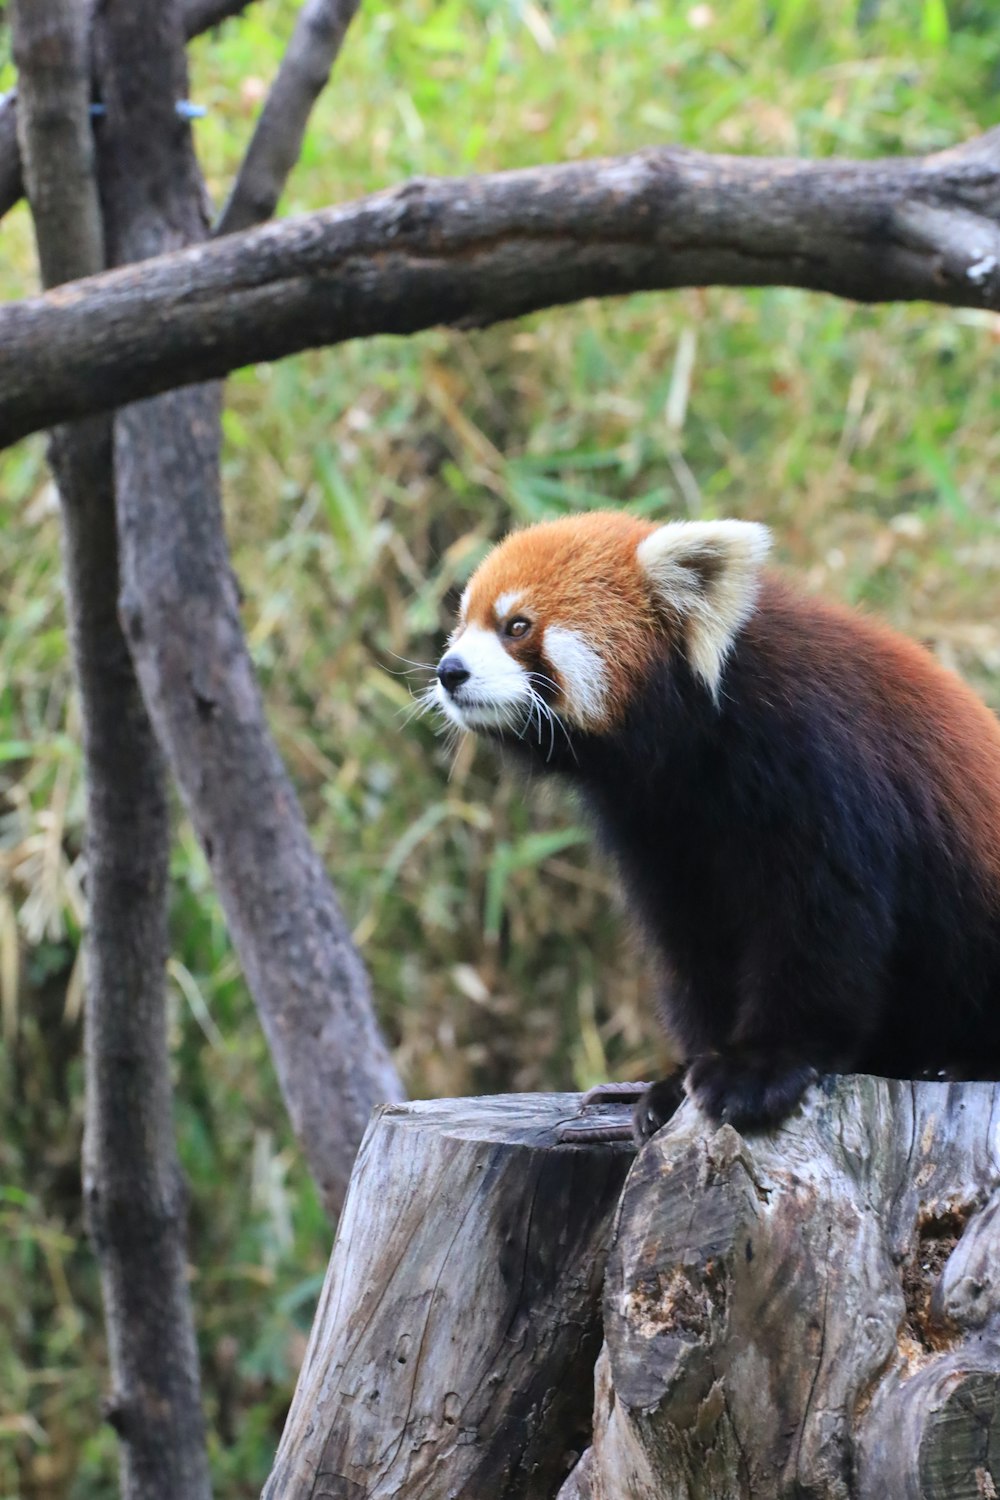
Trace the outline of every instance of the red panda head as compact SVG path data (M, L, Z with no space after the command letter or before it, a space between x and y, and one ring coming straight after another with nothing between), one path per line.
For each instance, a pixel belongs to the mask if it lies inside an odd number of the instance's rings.
M567 726L599 734L615 727L667 642L677 646L714 696L731 643L754 607L770 533L761 525L740 521L648 523L623 513L597 512L536 525L510 535L485 558L463 594L458 623L437 670L434 700L451 721L463 729L523 732L548 708Z

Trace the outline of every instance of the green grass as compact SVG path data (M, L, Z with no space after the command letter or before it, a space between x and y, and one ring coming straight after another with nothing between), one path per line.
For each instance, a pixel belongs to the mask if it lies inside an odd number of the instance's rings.
M486 548L511 523L596 504L628 504L657 516L739 514L773 524L780 558L813 589L871 607L929 643L1000 707L1000 444L996 380L1000 318L923 306L868 309L781 289L697 291L581 305L485 332L373 341L238 373L229 383L224 456L227 515L250 641L276 735L370 967L384 1024L415 1095L585 1085L605 1075L647 1074L661 1055L647 974L619 917L608 878L580 840L574 808L554 792L528 793L468 746L453 765L425 722L407 722L411 662L435 659L454 595ZM857 155L935 150L1000 121L1000 21L988 0L681 5L523 0L368 0L316 116L282 211L299 211L376 190L411 174L483 171L668 142L720 151ZM37 438L0 457L0 787L5 788L0 857L0 1494L88 1499L113 1494L114 1439L98 1417L105 1361L95 1269L81 1232L76 1166L82 1117L79 1011L81 797L77 713L66 666L56 513ZM255 1496L273 1453L331 1238L287 1127L263 1042L195 841L180 817L173 866L171 1009L180 1149L192 1188L191 1262L219 1495ZM245 20L195 44L192 95L210 109L195 131L212 192L221 201L295 14L291 4L260 0ZM22 208L0 226L0 287L11 298L34 288L29 224ZM693 343L694 367L685 402L676 375Z

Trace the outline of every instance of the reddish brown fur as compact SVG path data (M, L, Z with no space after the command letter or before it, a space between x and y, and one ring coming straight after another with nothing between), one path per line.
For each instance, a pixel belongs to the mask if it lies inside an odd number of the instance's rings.
M835 700L845 664L862 671L870 686L865 711L857 717L857 735L871 737L873 754L881 753L883 724L895 744L904 739L931 779L943 788L969 846L1000 879L1000 723L967 686L916 643L863 615L792 592L776 575L766 572L761 609L778 596L790 617L802 619L802 645L786 640L795 669L825 682ZM651 663L669 633L679 638L679 625L666 619L654 602L635 552L656 526L624 513L599 512L547 522L509 535L483 562L470 583L464 620L494 630L494 600L509 591L522 591L522 608L542 625L557 624L575 629L599 652L609 669L610 702L605 727L612 727L645 683ZM506 641L511 655L529 658L536 644ZM754 635L756 614L745 629Z
M758 609L745 628L747 640L769 657L778 678L787 681L788 692L797 692L797 683L820 683L830 704L848 704L855 738L864 742L874 762L890 753L905 756L951 814L967 849L995 883L1000 905L1000 721L956 674L942 666L926 649L882 623L851 610L793 592L778 575L766 573ZM774 611L782 613L782 631L773 630ZM794 628L801 621L801 636Z
M791 1110L817 1068L875 1071L906 1077L946 1069L960 1076L1000 1076L1000 723L968 688L915 643L854 612L797 594L773 573L746 574L746 596L730 614L718 612L718 681L710 680L690 645L693 622L710 611L726 547L680 553L674 594L647 578L635 550L656 528L625 514L590 514L517 532L488 557L469 585L465 620L492 632L528 672L547 672L545 628L557 625L573 630L600 656L610 702L604 721L545 736L540 711L534 733L493 731L530 764L566 775L576 784L623 879L631 905L662 962L669 1027L689 1064L685 1085L709 1115L747 1129L772 1124ZM643 1130L652 1129L677 1102L675 1083L653 1088L642 1107ZM512 609L538 627L511 639L495 615L496 599L507 592L522 595Z
M606 726L618 721L630 697L646 678L652 659L663 643L663 623L636 559L636 548L656 527L626 514L601 512L544 523L509 535L484 561L471 580L463 622L495 629L494 601L509 591L524 591L516 612L530 615L540 626L559 625L578 630L608 665L609 702ZM514 640L503 643L512 654L529 662L536 643L531 639L522 646ZM552 674L552 665L543 659L541 665Z

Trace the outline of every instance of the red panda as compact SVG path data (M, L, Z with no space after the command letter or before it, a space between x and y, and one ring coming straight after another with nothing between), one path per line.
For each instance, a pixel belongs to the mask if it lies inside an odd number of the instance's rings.
M684 1087L708 1116L741 1129L766 1128L785 1117L819 1073L859 1070L903 1078L942 1071L952 1076L1000 1077L1000 723L966 686L916 644L857 614L798 594L765 566L770 534L762 525L740 521L649 523L621 513L596 513L540 524L512 534L487 556L469 583L431 694L449 722L510 746L529 766L565 777L577 791L620 875L628 903L662 967L663 1018L685 1061ZM640 1133L652 1133L676 1107L679 1085L669 1079L651 1089L635 1114Z

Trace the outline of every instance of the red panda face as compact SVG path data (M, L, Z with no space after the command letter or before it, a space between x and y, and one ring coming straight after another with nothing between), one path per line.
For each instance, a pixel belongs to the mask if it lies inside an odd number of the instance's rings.
M623 513L598 512L537 525L511 535L489 554L474 575L462 599L458 623L438 668L434 700L451 722L464 729L525 734L534 721L541 735L544 717L554 713L563 726L599 734L616 726L666 644L675 639L713 691L733 634L752 609L758 566L768 546L765 528L742 522L672 523L659 527Z

